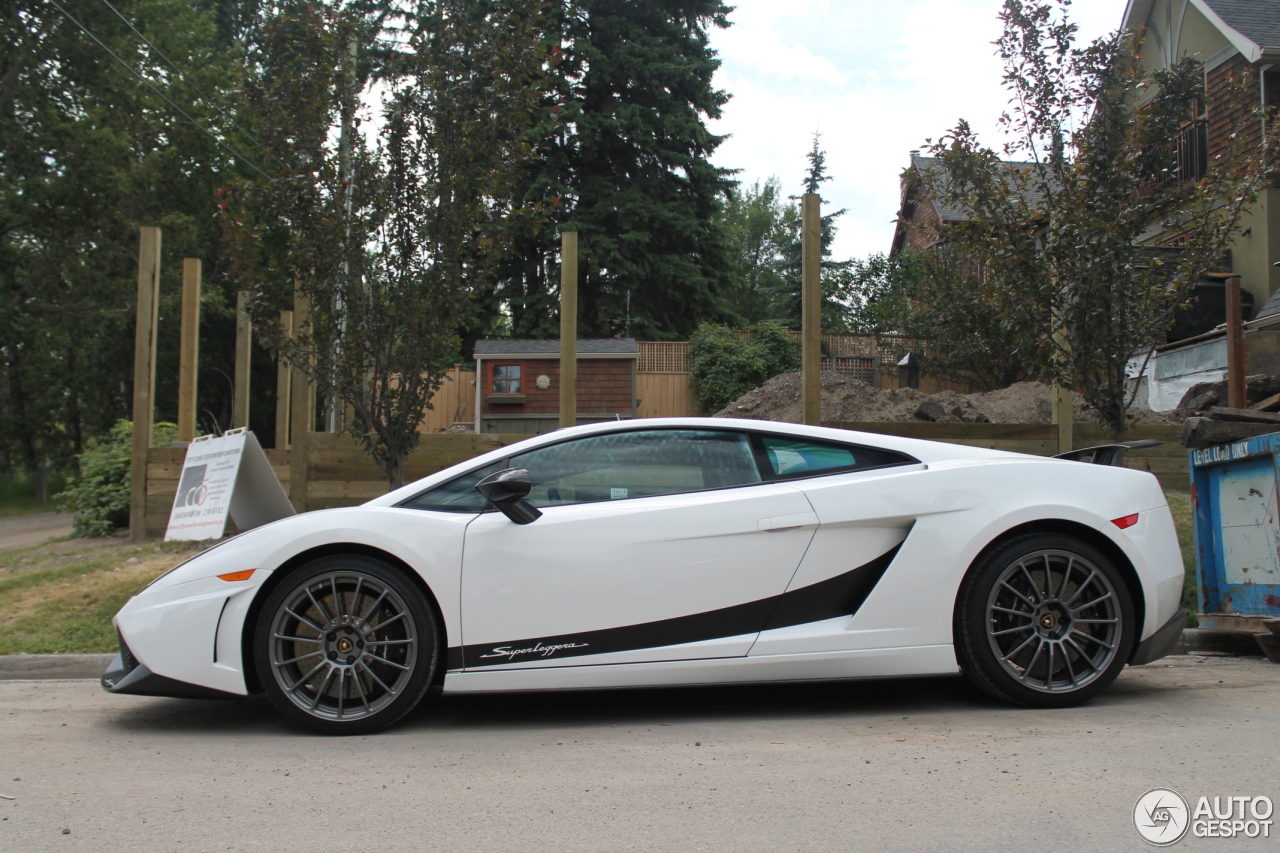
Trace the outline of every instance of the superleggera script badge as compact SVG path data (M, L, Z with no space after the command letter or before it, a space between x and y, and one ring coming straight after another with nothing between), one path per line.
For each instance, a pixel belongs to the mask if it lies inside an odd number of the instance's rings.
M515 656L527 654L536 655L542 657L548 657L555 653L563 650L586 647L588 643L569 643L545 645L540 642L531 647L514 649L506 646L496 647L490 652L479 656L483 658L503 657L512 660Z

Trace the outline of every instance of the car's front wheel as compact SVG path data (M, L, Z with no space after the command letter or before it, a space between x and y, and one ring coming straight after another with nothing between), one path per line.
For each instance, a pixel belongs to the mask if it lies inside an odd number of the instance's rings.
M364 734L389 726L415 707L427 691L438 662L437 620L425 595L402 572L379 560L360 555L338 555L317 559L294 570L271 592L262 609L255 631L255 661L263 690L278 710L297 722L325 734Z
M965 674L981 688L996 697L1035 707L1065 707L1087 701L1113 682L1125 664L1135 637L1134 610L1126 582L1111 561L1093 546L1068 535L1032 534L1006 542L978 562L962 584L957 604L956 651Z

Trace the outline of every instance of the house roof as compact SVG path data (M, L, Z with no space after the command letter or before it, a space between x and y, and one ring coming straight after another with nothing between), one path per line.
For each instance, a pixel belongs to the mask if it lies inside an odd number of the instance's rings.
M474 350L474 356L537 356L558 357L560 353L560 340L524 340L492 339L477 341ZM577 344L578 355L606 355L621 356L634 355L638 358L639 350L636 340L628 338L610 338L608 339L578 339Z
M1280 290L1276 290L1262 308L1258 311L1253 319L1256 320L1275 315L1280 314Z
M1188 0L1251 62L1256 62L1266 54L1280 54L1280 0ZM1144 26L1149 19L1155 0L1129 0L1122 23L1125 28Z
M924 157L912 151L910 167L902 175L902 192L901 205L891 253L900 249L904 241L907 224L911 218L914 205L922 203L932 205L941 223L966 221L970 216L970 211L962 204L956 204L944 198L948 177L935 158ZM1042 209L1045 199L1044 193L1036 186L1025 186L1022 193L1024 201L1033 210ZM1004 165L1011 171L1020 170L1029 171L1043 167L1033 162L1025 161L1006 161Z

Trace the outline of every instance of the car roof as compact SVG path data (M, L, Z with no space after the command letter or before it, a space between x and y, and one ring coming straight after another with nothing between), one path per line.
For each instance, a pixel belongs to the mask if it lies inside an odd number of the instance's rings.
M585 436L648 429L692 428L748 431L791 437L817 439L862 445L905 453L927 464L958 460L989 459L1027 459L1026 455L984 448L882 434L784 422L734 418L683 417L679 418L651 418L608 421L563 428L495 449L433 474L367 502L364 506L391 506L467 471L543 446Z

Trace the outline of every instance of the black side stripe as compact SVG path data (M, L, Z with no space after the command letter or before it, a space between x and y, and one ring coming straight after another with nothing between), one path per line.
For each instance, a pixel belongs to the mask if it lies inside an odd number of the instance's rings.
M691 615L621 627L579 633L448 648L445 664L449 670L573 656L594 655L707 641L814 622L857 613L900 549L900 544L887 553L864 565L830 579L764 599Z

